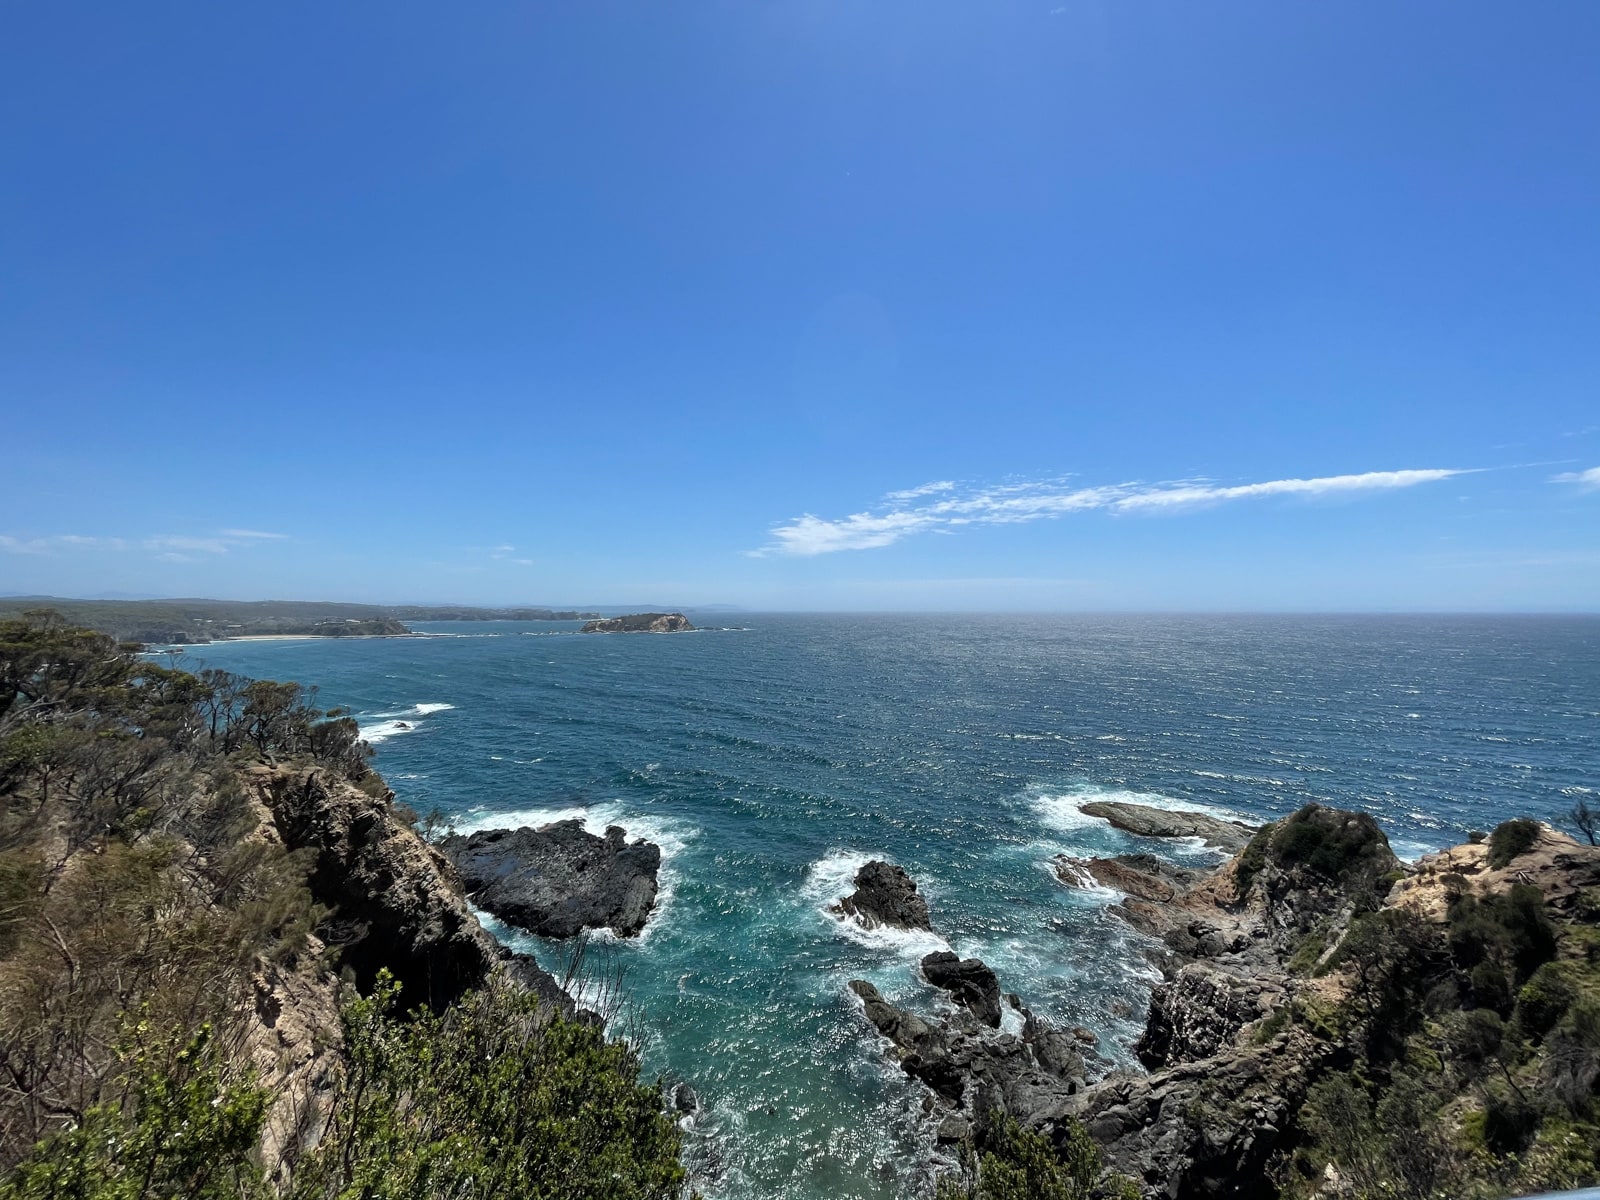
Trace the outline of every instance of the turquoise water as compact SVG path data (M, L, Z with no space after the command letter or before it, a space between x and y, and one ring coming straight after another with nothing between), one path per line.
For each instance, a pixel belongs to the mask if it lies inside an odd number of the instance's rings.
M1600 785L1600 620L1587 618L748 616L735 629L674 636L581 636L565 623L438 624L431 639L234 643L202 648L188 657L231 670L319 685L323 703L352 706L375 741L378 765L402 799L421 812L437 807L465 830L582 815L595 830L614 822L663 845L663 903L642 940L605 948L623 968L651 1070L691 1079L707 1105L690 1138L705 1192L718 1198L901 1197L914 1190L931 1151L918 1122L920 1095L882 1060L844 985L869 977L893 999L938 1002L911 974L921 954L941 945L985 958L1037 1013L1096 1029L1114 1057L1136 1031L1150 972L1132 939L1104 910L1108 895L1063 890L1045 868L1052 854L1154 849L1201 863L1210 857L1189 844L1139 844L1078 812L1085 799L1119 797L1263 819L1316 800L1373 812L1409 857L1521 812L1552 820ZM938 939L857 933L825 914L862 861L876 855L905 864L930 898ZM518 938L548 965L560 965L563 949Z

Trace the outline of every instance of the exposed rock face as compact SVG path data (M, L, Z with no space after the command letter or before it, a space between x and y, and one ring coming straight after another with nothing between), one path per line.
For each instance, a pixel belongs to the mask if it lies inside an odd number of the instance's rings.
M1104 819L1117 828L1136 835L1165 838L1199 837L1209 846L1232 853L1243 849L1255 831L1252 826L1196 812L1168 810L1122 802L1092 802L1081 806L1082 813Z
M1207 1058L1231 1045L1245 1025L1262 1018L1283 1003L1287 995L1284 983L1267 978L1240 977L1205 960L1183 965L1174 977L1157 987L1152 996L1146 1027L1134 1048L1141 1062L1153 1069L1177 1062L1189 1062Z
M584 929L608 927L621 936L636 936L644 927L656 899L661 852L658 846L641 840L627 844L625 830L612 825L601 838L586 831L581 820L573 819L539 827L484 831L465 836L455 835L441 841L440 850L454 862L471 897L480 907L513 924L548 937L572 937Z
M974 958L963 960L950 951L938 951L925 956L921 961L922 973L929 983L949 993L956 1002L988 1026L998 1028L1001 1021L1001 997L997 976L981 960Z
M339 947L341 964L354 970L358 987L369 990L379 969L388 968L400 983L402 1003L426 1004L437 1011L497 973L531 991L564 1016L582 1015L554 978L525 956L509 953L484 930L467 904L452 865L397 815L386 798L374 797L324 772L261 767L243 776L260 807L259 836L314 854L309 884L316 901L331 910L300 964L262 963L255 984L254 1022L247 1030L247 1048L273 1101L263 1128L262 1157L270 1176L277 1178L321 1136L332 1079L341 1062L339 977L316 966L320 947L330 943Z
M890 1044L886 1052L906 1073L922 1082L955 1121L940 1125L947 1135L996 1107L1032 1127L1042 1127L1063 1118L1069 1098L1085 1087L1083 1053L1074 1038L1025 1013L1024 1036L996 1032L962 1009L935 1024L888 1002L872 983L855 979L848 986L862 1002L865 1017Z
M1417 862L1415 873L1397 883L1392 901L1418 905L1431 920L1443 920L1452 886L1466 885L1468 891L1502 891L1519 882L1534 885L1544 894L1547 905L1557 913L1575 912L1581 891L1600 888L1600 858L1593 847L1585 846L1545 825L1527 849L1497 871L1488 865L1488 844L1466 844L1425 856ZM1446 879L1453 874L1459 881Z
M640 613L613 618L588 621L581 629L581 633L628 633L637 632L664 633L694 631L694 627L683 613Z
M465 903L450 865L408 825L395 818L387 802L319 773L280 772L262 769L250 776L281 837L291 849L306 849L315 855L309 882L314 898L335 911L322 930L323 937L341 948L341 963L352 969L362 990L370 989L380 967L389 969L401 985L406 1002L425 1002L439 1011L466 990L480 985L501 959L501 951Z
M856 892L840 900L834 911L853 917L868 929L884 926L905 930L932 930L929 910L915 883L902 867L873 859L860 868L854 880Z

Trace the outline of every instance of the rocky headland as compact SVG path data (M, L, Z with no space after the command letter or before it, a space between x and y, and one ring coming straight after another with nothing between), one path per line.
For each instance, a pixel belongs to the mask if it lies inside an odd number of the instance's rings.
M966 1145L984 1120L1001 1113L1065 1151L1086 1130L1108 1171L1126 1176L1144 1197L1434 1195L1494 1178L1484 1195L1595 1179L1593 1148L1594 1107L1600 1067L1600 851L1531 821L1509 822L1493 835L1404 865L1370 816L1311 805L1248 836L1231 859L1213 870L1180 869L1151 854L1056 861L1063 886L1111 888L1122 895L1110 911L1146 937L1148 953L1162 968L1142 1034L1128 1050L1144 1069L1109 1069L1089 1031L1052 1028L1011 995L1003 999L1022 1024L990 1020L1001 983L980 962L942 953L923 960L923 975L952 994L952 1011L926 1016L894 1006L865 980L848 985L894 1061L928 1088L927 1108L943 1144ZM1204 837L1187 812L1170 822L1118 813L1143 836Z
M683 613L639 613L604 619L589 620L579 631L583 633L663 633L692 632L696 629Z
M642 931L656 902L661 848L640 838L629 844L625 829L611 825L601 837L585 831L582 820L573 819L531 828L483 831L443 838L437 848L454 864L474 904L511 924L546 937L570 938L587 929L608 928L621 937L633 937Z

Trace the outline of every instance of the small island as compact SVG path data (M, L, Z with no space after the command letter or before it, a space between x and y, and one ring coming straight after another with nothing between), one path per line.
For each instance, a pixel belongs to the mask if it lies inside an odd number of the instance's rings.
M590 620L580 629L581 633L671 633L696 631L694 627L683 613L640 613L605 619Z

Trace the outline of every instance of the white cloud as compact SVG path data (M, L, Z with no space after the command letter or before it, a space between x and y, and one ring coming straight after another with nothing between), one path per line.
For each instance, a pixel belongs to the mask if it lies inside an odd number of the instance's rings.
M216 554L226 554L230 545L224 538L200 538L177 535L162 535L145 539L143 544L146 549L163 552L167 554L189 552Z
M1600 467L1595 467L1583 471L1562 473L1552 477L1552 482L1574 484L1578 485L1583 491L1600 490Z
M124 538L63 534L27 538L0 534L0 552L49 555L61 550L108 550L122 552L136 547L152 552L157 558L169 561L191 561L190 554L224 554L232 547L248 546L270 540L285 540L289 535L237 529L224 529L214 536L153 535L132 541Z
M914 488L898 491L888 492L885 498L892 501L905 501L919 498L923 496L951 491L955 489L957 485L954 481L935 481Z
M1225 487L1202 479L1148 484L1134 482L1074 488L1064 479L1011 483L961 491L953 481L942 481L888 494L885 511L857 513L833 520L806 514L773 527L769 545L751 553L757 557L771 553L798 556L883 547L916 533L951 532L962 526L1014 524L1090 511L1124 514L1172 512L1239 500L1285 496L1317 497L1406 488L1469 473L1459 469L1420 469L1276 480Z

